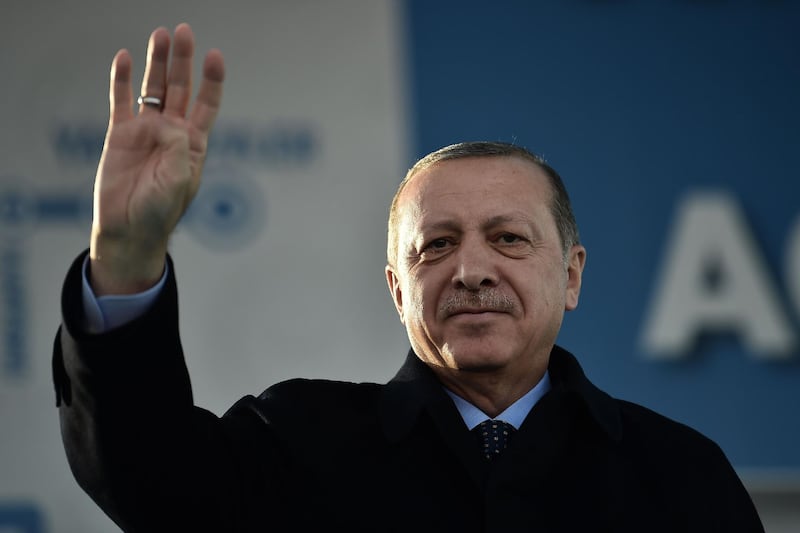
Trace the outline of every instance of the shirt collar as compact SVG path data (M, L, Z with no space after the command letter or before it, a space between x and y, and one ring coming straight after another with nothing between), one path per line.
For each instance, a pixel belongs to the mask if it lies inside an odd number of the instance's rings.
M533 407L551 388L549 372L545 371L544 375L533 388L498 415L493 419L501 420L510 424L517 430ZM466 425L471 430L485 420L492 418L471 403L449 390L445 388L445 392L451 397Z

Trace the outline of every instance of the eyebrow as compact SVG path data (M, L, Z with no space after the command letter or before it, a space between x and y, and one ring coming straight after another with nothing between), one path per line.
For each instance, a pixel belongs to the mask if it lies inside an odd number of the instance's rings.
M441 221L423 225L420 229L421 229L421 233L436 232L440 231L459 232L461 229L459 224L450 220Z
M484 230L493 228L508 223L521 223L529 225L533 225L533 221L528 217L521 214L516 215L505 214L501 215L497 215L490 218L481 225Z
M521 214L514 215L510 214L502 214L494 216L483 222L480 226L482 230L486 231L501 225L511 223L522 223L533 227L533 221L529 218ZM423 225L420 229L423 233L443 231L454 232L458 232L462 231L462 225L451 220L443 220Z

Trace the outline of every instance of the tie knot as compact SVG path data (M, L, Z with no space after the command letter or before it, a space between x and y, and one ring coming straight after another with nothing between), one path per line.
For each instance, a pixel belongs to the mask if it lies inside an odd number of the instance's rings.
M473 429L479 444L480 450L487 460L491 460L505 450L508 444L508 441L515 428L510 424L501 420L486 419Z

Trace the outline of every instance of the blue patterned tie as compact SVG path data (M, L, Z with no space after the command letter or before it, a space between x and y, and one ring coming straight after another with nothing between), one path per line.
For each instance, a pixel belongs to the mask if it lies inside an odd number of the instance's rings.
M508 441L515 428L510 424L501 420L497 420L487 419L474 428L473 430L478 440L481 452L487 460L492 460L502 452L507 447Z

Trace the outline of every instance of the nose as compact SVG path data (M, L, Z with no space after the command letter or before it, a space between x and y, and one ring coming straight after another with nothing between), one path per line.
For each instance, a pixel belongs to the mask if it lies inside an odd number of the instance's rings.
M483 288L496 286L499 282L499 275L493 252L488 243L480 242L464 239L459 245L455 253L455 270L453 274L452 282L456 288L471 290L478 290Z

